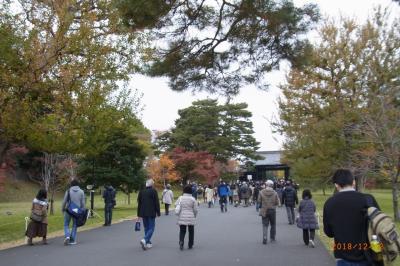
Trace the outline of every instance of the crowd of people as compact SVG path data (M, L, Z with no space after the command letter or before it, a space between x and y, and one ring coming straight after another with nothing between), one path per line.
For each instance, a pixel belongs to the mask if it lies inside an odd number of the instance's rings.
M192 249L194 245L195 226L200 204L204 203L209 209L218 203L222 213L227 213L229 205L236 207L242 206L247 207L254 205L258 214L261 218L262 231L260 233L264 245L275 242L277 235L276 221L277 217L277 208L285 206L289 225L295 225L302 230L302 236L305 246L315 247L315 230L319 229L319 220L316 214L316 205L312 198L312 192L308 189L303 189L300 202L298 196L299 185L291 180L273 180L250 182L232 182L228 183L221 180L217 186L210 185L204 186L195 182L185 185L174 205L174 195L170 185L166 185L162 193L161 200L165 208L165 215L169 215L171 204L175 207L173 211L177 216L177 223L179 227L179 248L183 251L186 233L188 231L188 248ZM326 201L323 210L323 228L326 235L334 239L335 244L340 243L353 244L354 248L346 249L334 249L334 255L337 260L337 265L365 266L384 265L371 261L367 251L356 248L358 244L368 243L367 232L367 225L364 211L367 206L379 207L373 196L355 191L355 181L351 171L344 169L337 170L332 179L337 192ZM152 179L148 179L144 189L139 192L137 214L144 227L144 237L139 241L142 249L147 250L153 247L151 240L155 229L155 218L161 216L160 200ZM77 220L67 212L68 206L72 204L78 208L85 208L85 196L77 181L73 180L65 194L62 206L64 217L65 245L73 245L77 243ZM47 244L47 192L41 189L33 201L31 211L31 220L26 231L29 246L33 244L32 239L36 237L42 237L43 244ZM106 186L103 195L105 206L105 225L110 226L112 217L112 209L115 205L115 189L110 186ZM69 228L72 221L72 229Z

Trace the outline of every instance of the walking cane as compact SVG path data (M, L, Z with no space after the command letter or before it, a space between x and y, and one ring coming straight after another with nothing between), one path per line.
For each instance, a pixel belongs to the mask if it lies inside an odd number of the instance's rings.
M25 219L25 233L27 231L28 223L28 222L30 218L28 217L23 218ZM26 245L28 242L28 238L29 237L25 236L25 241Z

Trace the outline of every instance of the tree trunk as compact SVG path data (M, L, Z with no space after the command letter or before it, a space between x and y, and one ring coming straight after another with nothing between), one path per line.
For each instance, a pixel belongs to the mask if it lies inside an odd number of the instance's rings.
M397 180L392 180L392 196L393 204L394 218L396 222L400 222L400 215L398 203L398 195L399 191L398 184L399 183L395 182Z
M131 203L131 193L128 192L127 194L128 196L128 205L132 204Z
M394 218L396 222L400 222L400 214L399 210L398 201L399 190L398 181L400 174L400 155L397 161L396 172L392 177L392 194L393 204Z
M54 215L54 199L55 189L52 185L51 191L50 202L50 215Z
M322 189L323 195L326 196L326 193L325 184Z
M2 165L5 160L6 153L10 145L10 143L8 141L0 140L0 166Z

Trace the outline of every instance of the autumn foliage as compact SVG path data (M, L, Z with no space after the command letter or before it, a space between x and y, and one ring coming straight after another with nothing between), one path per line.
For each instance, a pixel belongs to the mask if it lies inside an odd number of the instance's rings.
M219 177L220 173L218 168L215 162L214 156L204 151L194 152L190 151L186 151L185 149L178 147L170 152L170 158L174 161L175 165L175 170L178 172L182 179L182 183L186 184L189 180L204 181L208 183L212 183Z
M170 183L176 181L180 179L180 175L175 170L175 164L167 154L162 154L159 159L153 159L148 162L147 167L147 171L151 178L158 184L163 184Z

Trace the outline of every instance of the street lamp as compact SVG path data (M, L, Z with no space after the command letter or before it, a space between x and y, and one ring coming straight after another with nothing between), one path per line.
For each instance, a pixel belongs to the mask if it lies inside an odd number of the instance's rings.
M94 185L87 185L87 187L85 187L89 190L90 196L90 206L89 217L92 218L94 217L93 212L94 214L94 189L93 191Z

